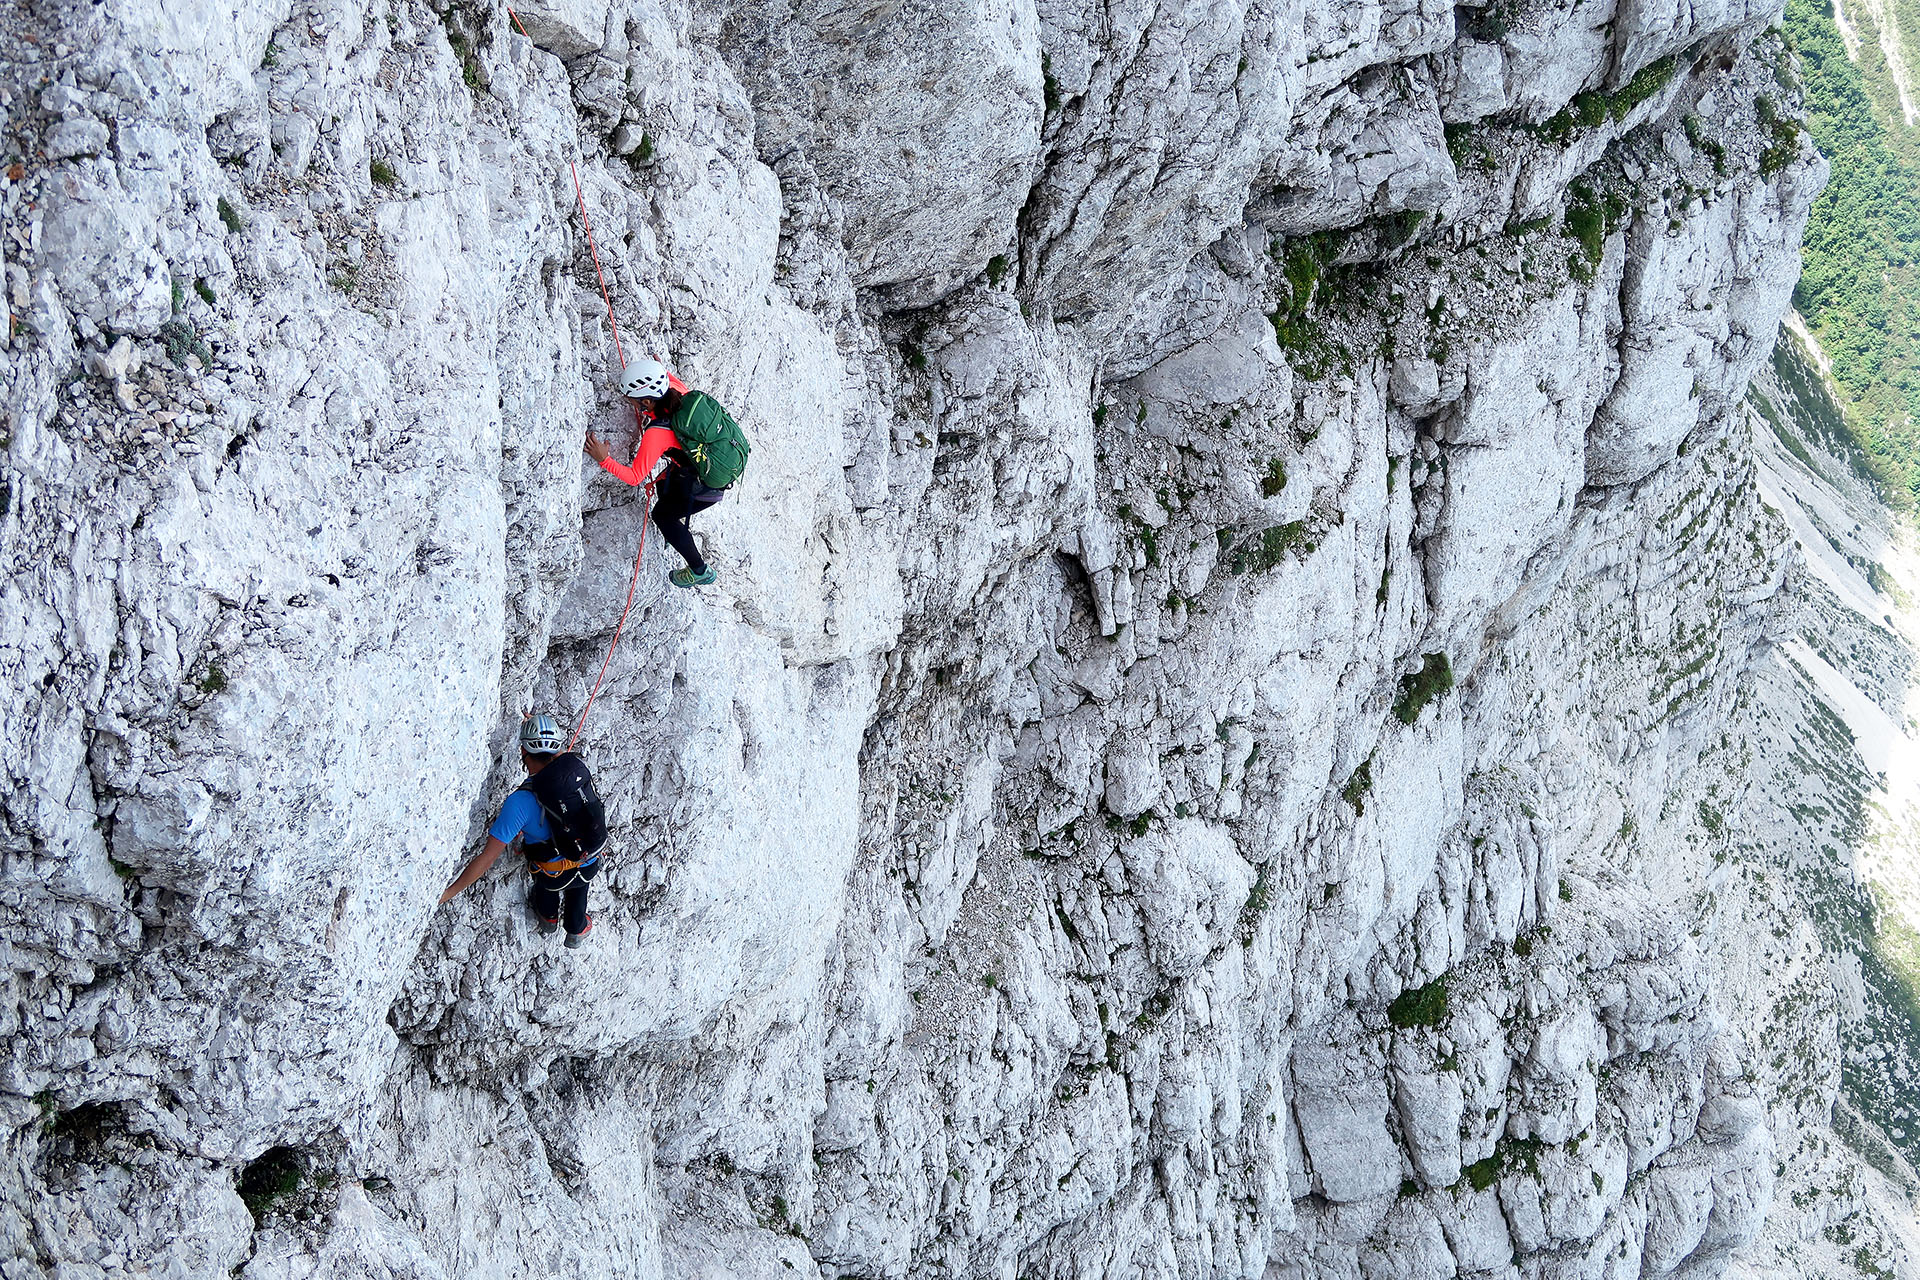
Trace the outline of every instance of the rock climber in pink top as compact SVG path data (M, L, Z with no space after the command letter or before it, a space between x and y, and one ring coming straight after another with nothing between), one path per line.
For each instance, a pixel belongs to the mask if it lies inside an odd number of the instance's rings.
M586 435L584 449L602 468L628 485L643 485L664 457L669 464L658 486L652 521L687 564L669 574L671 584L685 588L712 584L718 576L701 555L687 526L690 516L720 501L726 490L707 487L670 425L689 389L659 362L641 357L625 368L619 389L633 402L644 427L635 459L630 466L611 459L609 445L590 430Z

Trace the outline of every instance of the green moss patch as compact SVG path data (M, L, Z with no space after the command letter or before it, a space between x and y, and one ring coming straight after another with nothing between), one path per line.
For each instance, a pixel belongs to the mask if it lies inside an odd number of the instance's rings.
M1394 716L1404 724L1411 726L1416 723L1426 706L1453 688L1454 679L1449 660L1445 653L1424 654L1423 666L1419 671L1403 677L1392 710Z
M1388 1009L1389 1022L1396 1028L1407 1029L1439 1026L1450 1011L1446 974L1425 985L1405 991L1391 1002Z

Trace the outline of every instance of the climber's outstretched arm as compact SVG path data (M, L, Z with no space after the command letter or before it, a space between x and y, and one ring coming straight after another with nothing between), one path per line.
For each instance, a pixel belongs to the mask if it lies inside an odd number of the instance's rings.
M439 899L439 903L445 903L485 875L507 847L505 843L489 834L482 852L471 861L459 877L447 887Z
M651 427L642 433L639 451L631 467L611 458L609 446L593 432L586 433L585 451L608 472L629 485L642 485L658 465L666 451L678 445L678 439L668 427Z

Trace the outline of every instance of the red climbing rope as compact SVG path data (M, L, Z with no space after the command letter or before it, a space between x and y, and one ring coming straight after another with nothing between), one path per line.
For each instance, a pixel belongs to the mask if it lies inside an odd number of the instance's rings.
M621 345L617 324L604 277L599 262L582 189L574 161L570 158L569 163L572 174L579 206L598 280L607 308L617 355L623 370L625 365L624 352Z
M587 717L602 687L612 659L632 608L647 538L647 521L643 520L640 541L624 606L598 676L565 748L570 752L583 731ZM598 256L576 163L570 157L569 165L596 275L607 311L617 356L623 370L626 362L614 311ZM532 39L517 15L509 6L508 15L526 38ZM650 505L655 489L650 478L645 485L646 505ZM636 408L636 423L640 419Z
M576 196L589 244L590 252L598 281L608 313L617 355L622 369L626 364L617 324L602 270L598 259L582 187L574 161L570 157L569 165L576 191ZM532 38L515 12L508 6L507 11L513 22L531 42Z
M565 750L571 751L583 730L586 719L605 679L614 652L632 607L642 560L646 544L648 522L643 520L639 548L623 610L608 649L600 672ZM645 486L647 502L650 506L654 490L654 483L650 479Z

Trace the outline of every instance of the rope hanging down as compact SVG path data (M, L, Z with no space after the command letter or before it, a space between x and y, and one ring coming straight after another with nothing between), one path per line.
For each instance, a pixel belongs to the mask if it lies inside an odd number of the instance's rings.
M570 157L569 164L583 221L596 274L607 310L618 359L623 370L626 364L617 325L603 273L600 266L582 189L575 163Z
M601 689L615 651L631 611L647 540L647 521L643 520L641 535L625 603L600 671L565 749L571 751L581 735L588 715ZM606 308L620 366L624 369L626 362L614 311L598 256L576 163L570 157L569 164L579 208L598 282ZM531 42L532 38L510 7L506 10L515 25ZM654 484L650 479L645 486L646 504L650 506L654 493ZM638 422L638 408L634 411Z
M582 733L587 718L601 688L631 610L647 539L647 522L643 519L641 535L625 603L598 676L565 748L570 752ZM598 257L582 188L574 162L570 159L569 164L576 190L576 195L596 272L621 366L625 367L624 353L620 341L617 324ZM651 506L654 490L653 482L649 480L645 488L645 506Z
M587 717L604 681L614 652L631 610L646 544L648 522L643 521L639 547L623 610L597 679L565 749L571 752L582 731ZM649 480L645 488L647 505L651 504L654 491L653 481Z

